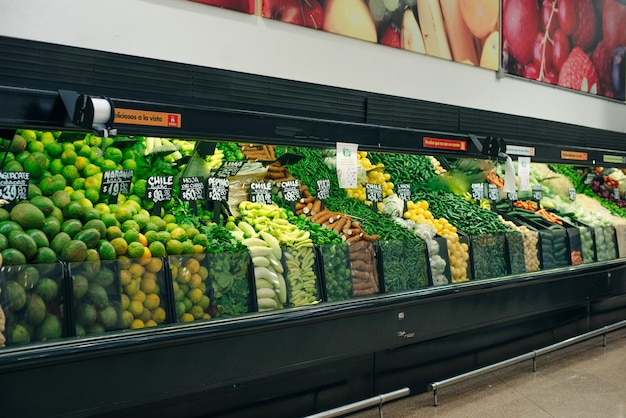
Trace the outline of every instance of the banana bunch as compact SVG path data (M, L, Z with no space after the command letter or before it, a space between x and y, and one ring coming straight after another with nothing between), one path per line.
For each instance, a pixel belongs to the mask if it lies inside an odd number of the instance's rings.
M284 252L287 272L287 281L289 285L289 299L290 305L295 307L311 305L320 302L318 295L316 284L317 279L313 268L314 260L314 253L312 248L302 248L298 249L289 249Z
M224 158L224 152L218 148L216 148L213 154L213 155L205 157L208 164L207 163L207 168L210 170L216 169L222 165Z

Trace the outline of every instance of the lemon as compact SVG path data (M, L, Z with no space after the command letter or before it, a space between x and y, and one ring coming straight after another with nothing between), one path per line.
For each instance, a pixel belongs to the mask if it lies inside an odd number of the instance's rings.
M154 293L152 293L147 295L144 301L144 307L150 310L152 310L156 308L160 305L160 299L158 295Z
M127 310L130 304L130 300L128 296L129 295L123 294L121 296L121 303L122 309Z
M201 306L197 305L193 305L190 309L190 313L193 315L194 319L203 319L204 311L204 310Z
M141 278L144 273L145 270L143 266L138 263L134 262L133 262L128 269L130 273L132 278L136 279Z
M200 275L196 273L194 274L192 274L189 282L189 286L192 288L198 288L202 282L202 279Z
M207 309L210 305L210 299L207 295L203 295L200 301L199 303L198 301L198 306L199 306L203 309Z
M151 313L151 319L158 324L159 324L165 321L166 317L166 313L164 309L160 307L156 307Z
M145 301L146 297L146 293L141 290L138 290L133 296L132 294L131 302L132 304L132 301L138 301L143 303Z
M137 300L132 300L129 305L128 310L136 318L138 317L143 313L144 307L142 302Z
M183 322L191 322L195 319L193 315L189 313L185 313L181 315L180 320Z
M206 267L202 266L201 265L198 271L199 276L201 277L203 281L207 279L208 277L208 270Z
M132 329L140 329L145 327L145 325L143 321L139 319L134 319L131 324L130 327Z
M97 176L87 176L85 180L84 186L86 189L91 188L95 188L99 189L101 185L101 179Z
M130 270L122 269L120 271L120 285L125 286L129 284L131 280L132 277L129 271Z
M132 220L132 218L136 213L136 211L129 205L125 205L123 204L119 206L115 212L116 217L118 221L122 223L128 220Z
M191 257L187 259L185 263L185 267L192 273L196 273L200 270L200 265L199 261L192 257Z
M122 269L130 269L131 265L133 264L131 260L126 256L121 256L117 258L119 266Z
M147 239L145 235L141 233L139 233L138 238L138 242L140 242L144 247L148 247L148 243Z
M123 233L121 230L118 226L108 226L106 230L106 236L109 241L111 241L117 238L123 237Z
M158 325L154 320L150 319L149 320L145 322L145 327L153 327Z
M144 277L141 282L141 290L146 294L152 294L156 288L156 282L154 279L150 279L146 277Z

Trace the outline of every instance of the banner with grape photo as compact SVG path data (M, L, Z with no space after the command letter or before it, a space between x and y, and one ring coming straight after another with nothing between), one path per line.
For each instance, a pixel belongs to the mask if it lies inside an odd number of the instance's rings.
M502 26L503 58L503 65L505 72L554 85L623 101L625 97L625 84L626 70L625 63L626 41L626 1L622 0L503 0Z
M227 9L234 10L251 14L255 13L255 0L192 0L192 1L209 5L220 7Z
M499 69L500 47L500 39L498 27L500 0L262 0L262 17L290 23L393 47L495 70Z

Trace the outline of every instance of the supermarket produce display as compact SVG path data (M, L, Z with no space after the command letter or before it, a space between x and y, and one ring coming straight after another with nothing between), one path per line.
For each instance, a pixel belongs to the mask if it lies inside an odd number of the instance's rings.
M4 141L2 180L4 205L0 210L0 240L3 262L0 301L7 315L2 334L8 346L183 322L217 319L324 303L506 276L614 259L624 251L621 188L626 176L619 170L577 170L569 166L532 164L529 188L541 190L541 198L520 190L520 200L502 199L499 192L487 198L476 190L503 189L503 164L479 160L445 159L419 155L357 152L357 187L345 189L339 188L335 150L218 142L208 155L193 141L147 137L108 138L23 129ZM608 216L585 203L590 196L615 214Z
M358 151L355 156L357 187L339 188L337 149L131 136L101 137L88 133L18 129L14 137L2 139L0 182L3 201L0 210L0 333L0 364L27 378L19 363L69 355L65 348L85 343L106 354L109 344L124 344L141 364L141 344L173 344L162 350L181 349L203 337L212 341L198 350L218 350L212 355L222 355L235 344L241 355L259 339L283 358L291 350L277 334L295 332L308 342L291 365L319 355L332 360L334 350L346 350L341 358L349 358L355 344L380 352L378 384L386 388L386 375L396 367L385 363L388 348L408 347L394 355L412 357L410 349L430 342L401 322L405 316L425 330L423 336L454 335L466 320L446 315L451 310L479 306L486 292L507 292L507 286L547 286L543 292L574 300L578 297L552 287L561 280L581 280L587 273L575 269L591 268L592 277L602 277L605 264L626 256L626 218L621 218L620 170L531 163L528 191L518 190L517 196L504 193L504 162L434 156ZM279 358L253 365L239 373L235 354L206 383L213 400L223 398L223 379L237 387L237 382L281 368ZM363 332L357 337L332 336L333 346L319 346L315 318L338 317L326 325L342 333ZM344 321L364 321L370 314L377 330L391 330L392 337L369 336L367 327L345 328ZM241 407L235 402L217 403L206 411ZM513 302L496 308L497 315L518 305ZM437 319L427 324L414 318L432 314ZM394 323L375 319L393 311ZM67 368L70 364L59 360L49 364ZM109 409L109 400L91 400ZM609 281L609 290L622 282Z

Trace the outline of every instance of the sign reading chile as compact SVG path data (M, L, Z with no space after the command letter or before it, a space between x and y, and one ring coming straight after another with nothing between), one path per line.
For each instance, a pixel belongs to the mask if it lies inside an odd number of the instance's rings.
M115 108L115 114L114 123L119 124L129 124L147 126L153 126L173 128L181 128L182 124L181 118L181 114L164 112L157 112L131 109Z
M423 137L423 147L426 148L446 150L455 151L460 151L467 152L467 141L463 140L458 140L438 138L428 137Z

